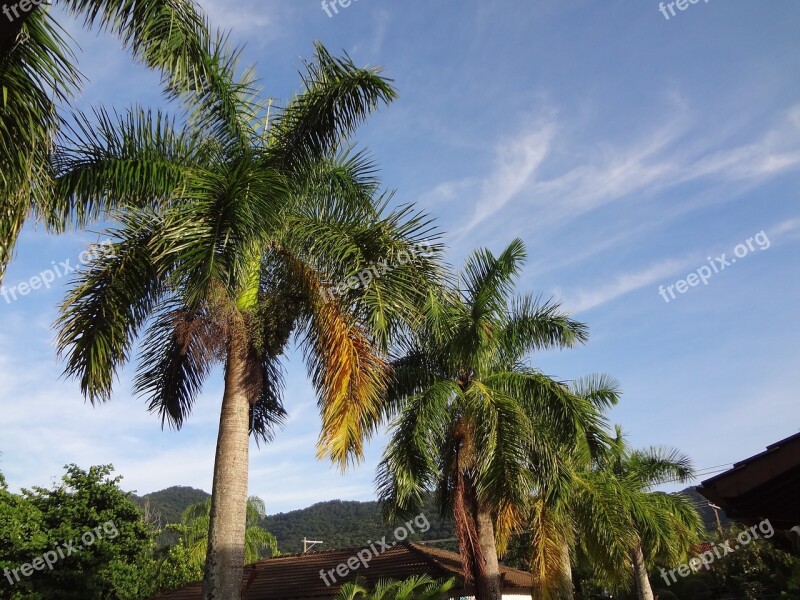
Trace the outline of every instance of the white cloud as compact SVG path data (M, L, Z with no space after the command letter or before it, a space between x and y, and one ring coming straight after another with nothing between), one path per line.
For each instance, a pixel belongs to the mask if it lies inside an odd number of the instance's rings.
M589 290L580 290L563 296L560 292L558 295L564 297L563 302L566 309L575 314L591 309L614 300L622 296L665 279L690 267L692 263L690 259L680 260L668 259L655 264L643 270L619 275L611 282Z

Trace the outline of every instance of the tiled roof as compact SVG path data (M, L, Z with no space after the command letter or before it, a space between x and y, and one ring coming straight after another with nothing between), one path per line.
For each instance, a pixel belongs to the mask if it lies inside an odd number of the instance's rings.
M325 598L335 595L341 584L359 577L372 587L381 579L403 580L411 576L426 574L436 579L446 579L455 576L459 587L464 578L459 554L416 543L402 543L372 557L365 568L360 564L343 578L334 572L335 583L329 575L330 588L321 578L320 571L329 571L357 556L364 548L354 548L304 554L282 556L261 561L245 568L243 600L276 600ZM529 573L501 566L503 590L529 595L531 582ZM157 597L160 600L202 600L202 587L199 582Z

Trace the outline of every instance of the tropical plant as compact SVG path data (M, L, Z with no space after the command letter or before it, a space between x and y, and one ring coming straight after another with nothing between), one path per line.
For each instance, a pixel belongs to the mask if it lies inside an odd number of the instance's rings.
M670 494L652 491L655 486L666 483L687 482L695 477L691 459L677 450L666 447L653 447L643 450L633 450L626 444L622 429L618 427L606 454L596 457L594 468L594 476L609 483L618 500L618 511L628 522L633 538L621 538L616 552L627 552L628 561L594 561L595 571L609 589L635 589L640 600L653 600L653 593L648 574L655 564L668 565L681 564L688 561L691 549L697 544L702 526L702 521L691 499L683 494ZM589 559L602 557L600 553L592 552Z
M50 157L56 133L64 122L58 110L60 105L68 103L79 90L82 80L62 30L51 16L47 6L34 6L11 25L11 33L0 41L0 197L4 198L0 212L0 282L12 254L19 233L26 220L31 217L41 220L52 230L60 231L71 222L64 217L67 208L54 202L51 192ZM211 38L204 18L192 0L56 0L55 4L78 16L83 16L86 27L110 31L120 38L135 60L161 73L166 90L174 96L190 90L196 92L217 90L214 56L220 41ZM94 211L82 211L73 206L75 214L101 211L116 199L99 197Z
M407 326L440 276L436 246L423 253L419 247L434 235L429 220L408 207L390 213L389 196L381 194L373 162L362 153L350 152L349 138L369 113L395 98L395 91L378 70L357 68L349 58L337 59L317 45L315 62L307 63L303 91L274 116L265 115L249 70L223 94L212 93L199 97L183 128L162 114L137 109L118 119L98 110L96 126L85 116L63 144L54 189L65 205L93 208L98 198L109 197L141 208L119 214L120 226L112 231L114 257L98 257L78 278L63 307L58 336L59 352L66 357L66 374L79 380L81 389L92 403L110 399L116 370L127 362L135 340L144 332L135 387L166 424L182 426L214 363L223 363L225 383L215 463L204 590L205 599L239 599L244 558L249 434L268 442L283 419L281 360L291 339L299 342L318 395L323 424L317 452L343 467L362 456L364 439L377 428L390 369L381 356L393 336ZM235 54L221 68L227 73L237 72ZM380 261L387 267L381 276L366 277ZM325 288L331 281L339 286L333 296Z
M608 451L609 439L605 430L600 428L604 420L591 421L574 443L566 444L555 438L552 443L559 448L558 458L561 477L538 481L531 503L525 526L513 543L512 559L531 572L536 596L544 600L557 599L572 599L575 594L572 569L576 547L583 549L610 566L626 560L627 554L619 549L626 547L625 540L632 544L629 524L621 515L618 505L619 500L615 483L592 469L592 457ZM616 404L620 394L618 381L604 375L595 375L580 379L570 384L571 391L593 405L599 413Z
M348 582L342 585L333 600L438 600L444 597L455 585L455 579L451 578L447 580L435 580L426 575L414 576L402 581L392 580L381 580L371 590L360 577L354 582Z
M482 600L500 599L500 576L496 541L502 550L512 530L520 524L534 488L542 479L558 478L557 453L552 438L565 443L577 439L584 425L598 418L593 405L561 384L523 363L532 351L547 348L568 348L587 339L586 328L562 312L558 304L527 296L512 298L514 284L526 256L522 242L516 239L497 258L486 249L474 252L459 279L463 288L447 291L429 303L425 321L391 363L396 373L388 392L387 412L396 416L378 476L379 494L390 516L413 513L423 501L426 490L436 488L439 508L453 515L467 583L475 585L476 597Z
M184 512L181 517L180 523L167 526L167 530L173 531L180 536L179 541L188 551L190 563L198 569L202 569L207 552L211 504L210 498L202 502L189 506ZM245 551L245 564L251 564L266 556L274 556L278 554L278 547L276 537L261 527L260 522L266 515L265 505L262 499L252 495L247 502L246 524L244 545Z

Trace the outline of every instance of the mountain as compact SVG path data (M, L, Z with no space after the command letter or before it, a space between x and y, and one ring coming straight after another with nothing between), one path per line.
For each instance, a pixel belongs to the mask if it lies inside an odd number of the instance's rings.
M324 544L315 546L313 550L326 550L364 546L385 537L388 544L406 535L409 540L451 539L455 537L453 523L448 519L442 519L430 500L416 518L390 525L384 524L379 503L335 500L319 503L304 509L267 516L261 524L278 538L280 552L297 553L303 550L303 537L313 540L321 540ZM455 542L436 545L442 548L455 549Z
M373 500L367 502L333 500L319 503L303 509L270 515L263 519L261 525L276 536L281 553L297 553L303 551L303 538L323 541L323 545L314 545L314 551L363 546L382 539L385 535L387 544L396 541L395 532L401 536L407 532L399 531L398 527L408 528L400 522L390 525L384 523L379 504ZM196 488L176 486L136 498L140 506L147 507L151 514L160 515L160 525L179 522L181 513L190 505L207 499L209 494ZM440 517L431 497L418 518L418 524L412 522L408 536L409 540L451 539L455 537L452 521ZM697 492L694 486L681 491L694 501L707 530L717 529L716 517L707 500ZM454 541L436 546L456 551L457 546ZM730 522L721 510L720 520L723 527L727 527Z
M173 523L178 523L183 512L188 506L201 502L210 497L205 491L191 487L179 486L174 486L169 488L139 497L134 495L135 501L151 515L155 518L160 517L161 526Z
M410 527L401 524L388 525L384 523L378 502L365 502L333 500L316 504L307 508L268 516L261 522L261 526L276 536L281 553L297 553L303 551L303 537L313 540L322 540L324 544L314 546L314 551L363 546L386 537L387 544L395 540L395 530L399 536L407 535L409 540L449 539L455 536L452 522L439 516L431 500L417 517L417 523L412 517ZM157 492L134 498L141 506L149 511L151 523L155 518L162 526L179 522L182 512L190 505L207 499L210 495L202 490L189 487L174 486ZM444 548L455 550L456 543L436 544ZM396 530L402 525L406 531Z

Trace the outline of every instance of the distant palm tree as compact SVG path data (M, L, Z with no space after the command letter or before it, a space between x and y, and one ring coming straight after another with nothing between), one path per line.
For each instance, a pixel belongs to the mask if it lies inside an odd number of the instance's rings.
M628 554L626 550L633 542L630 523L619 510L619 496L615 478L611 480L602 473L592 470L593 457L607 453L612 442L604 428L605 420L597 420L590 423L574 443L565 444L556 439L552 442L559 447L558 458L561 477L540 481L533 496L521 541L524 558L532 575L535 596L543 600L571 600L575 593L572 580L572 565L574 550L579 548L609 567L626 562ZM572 392L590 402L600 413L617 403L620 393L619 382L604 375L595 375L577 380L570 385Z
M181 543L187 548L189 557L193 567L202 568L204 564L207 552L211 505L211 498L192 505L186 508L181 516L180 523L168 526L167 529L179 534ZM259 524L266 515L265 503L261 499L252 495L248 500L244 547L245 551L245 564L249 564L259 561L264 555L273 556L278 554L277 540L274 535L264 529Z
M334 600L439 600L445 597L450 590L455 586L455 579L451 578L447 580L435 580L425 574L420 576L413 576L403 581L391 580L383 580L378 582L374 588L370 589L364 584L363 580L359 578L354 582L349 582L342 585Z
M323 426L317 452L344 466L362 456L364 439L377 429L390 369L382 357L393 336L410 323L440 276L435 247L424 253L419 248L433 234L429 220L407 208L389 213L370 159L348 152L349 138L368 114L397 95L376 69L362 69L317 45L315 62L307 64L303 91L269 121L249 74L226 93L201 97L183 130L164 115L135 110L118 120L98 110L98 126L85 117L61 152L54 191L73 206L91 207L98 197L112 197L143 208L119 214L121 227L111 232L114 254L97 257L78 278L63 307L58 336L59 353L67 358L66 374L79 380L82 391L93 403L110 399L116 370L128 361L135 341L145 329L135 386L167 424L181 427L214 364L223 363L225 382L214 471L204 599L239 599L244 561L249 433L259 440L271 440L273 427L283 421L281 361L293 335L302 349L319 399ZM235 57L223 65L225 72L236 72Z
M561 311L557 303L542 303L530 296L514 298L511 293L526 255L522 242L516 239L497 257L487 250L476 251L468 260L460 280L462 286L429 303L426 320L414 334L404 353L393 361L395 376L389 390L389 413L397 415L378 475L379 495L391 514L411 513L421 505L426 491L436 487L439 508L453 515L467 582L474 583L478 600L500 599L500 574L496 541L502 548L511 530L519 524L539 479L556 477L554 437L565 443L578 437L583 424L597 417L590 402L570 392L568 387L523 364L533 350L570 347L587 339L586 328Z
M621 431L618 427L615 436L606 436L608 443L591 447L584 443L564 449L563 459L564 476L554 485L541 488L529 516L529 560L537 596L543 600L572 598L571 548L586 561L598 580L609 589L625 592L636 589L640 600L653 600L647 571L655 564L679 564L686 561L700 529L700 519L690 499L681 495L650 492L653 486L668 481L687 481L693 477L690 459L669 448L652 448L642 451L628 449Z
M80 88L81 77L75 64L75 58L46 6L34 6L11 24L10 36L0 39L0 199L0 282L12 254L19 233L28 217L40 219L51 229L60 231L71 222L64 219L65 207L56 204L51 193L50 157L56 134L64 122L58 112L59 106L70 101ZM205 19L192 0L55 0L55 4L83 18L85 26L108 30L120 38L135 60L161 73L165 87L170 94L177 95L187 91L214 90L214 56L217 42L212 40ZM98 214L117 199L98 197L92 210L80 211L86 216Z

